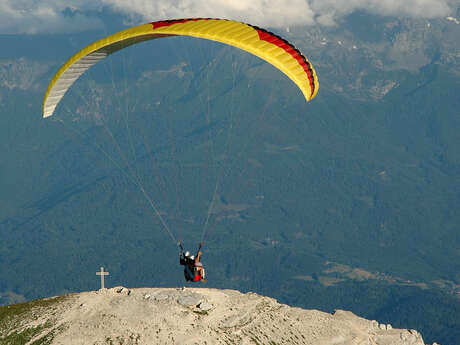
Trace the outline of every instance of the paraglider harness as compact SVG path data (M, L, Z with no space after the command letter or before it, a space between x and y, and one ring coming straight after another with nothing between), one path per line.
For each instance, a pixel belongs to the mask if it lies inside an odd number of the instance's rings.
M179 263L184 266L184 276L187 282L194 282L205 279L205 272L202 267L201 276L198 269L195 264L195 257L191 256L188 251L186 253L184 250L181 242L179 242L180 251L179 256ZM197 252L197 257L201 250L202 246L201 242L199 248ZM197 275L201 278L199 280L195 279Z

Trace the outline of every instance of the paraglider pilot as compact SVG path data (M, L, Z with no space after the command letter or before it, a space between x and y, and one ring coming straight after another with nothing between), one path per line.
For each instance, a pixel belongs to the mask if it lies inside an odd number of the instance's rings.
M191 255L188 251L184 252L181 242L179 245L181 250L179 263L184 266L184 276L187 281L196 282L201 281L205 281L205 273L204 268L200 260L202 254L201 249L201 243L196 256Z

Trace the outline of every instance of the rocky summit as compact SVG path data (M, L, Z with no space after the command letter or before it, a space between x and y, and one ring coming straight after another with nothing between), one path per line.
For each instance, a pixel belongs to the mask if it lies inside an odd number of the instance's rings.
M413 345L425 345L422 336L415 330L395 329L388 325L364 319L348 311L338 310L332 314L314 310L307 310L280 304L274 299L249 292L244 294L237 291L199 288L147 288L129 289L120 287L96 291L71 294L65 296L0 307L0 344L191 344L270 344L310 344L321 345L332 344Z

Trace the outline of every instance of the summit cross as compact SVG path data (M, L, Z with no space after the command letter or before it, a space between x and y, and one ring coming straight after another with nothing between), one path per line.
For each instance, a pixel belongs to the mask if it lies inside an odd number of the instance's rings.
M109 272L105 272L103 267L100 267L101 271L100 272L96 272L96 275L100 275L101 277L101 289L102 289L106 288L104 286L104 276L109 275Z

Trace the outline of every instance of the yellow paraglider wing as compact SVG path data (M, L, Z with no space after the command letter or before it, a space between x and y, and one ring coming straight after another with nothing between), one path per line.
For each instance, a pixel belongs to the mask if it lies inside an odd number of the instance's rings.
M97 41L84 48L73 56L60 68L51 81L45 95L43 105L43 118L53 115L55 108L71 85L90 67L110 54L134 44L144 41L162 37L180 35L197 37L222 42L240 48L269 62L288 76L299 88L308 102L317 94L319 86L317 76L310 62L291 44L278 36L263 29L236 21L221 19L215 19L193 18L152 22L127 29Z

